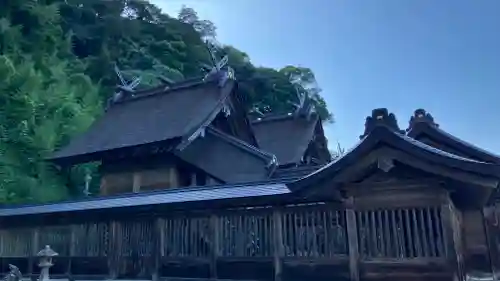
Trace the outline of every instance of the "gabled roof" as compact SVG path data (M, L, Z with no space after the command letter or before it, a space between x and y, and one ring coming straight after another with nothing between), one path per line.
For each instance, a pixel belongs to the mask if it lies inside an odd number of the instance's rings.
M199 137L184 149L174 153L180 158L194 165L208 173L214 177L226 183L251 182L259 181L268 179L273 172L277 164L276 157L271 154L254 147L241 140L226 134L210 126L206 128L204 135Z
M407 130L407 135L415 139L425 142L429 139L431 140L442 149L446 149L447 148L458 154L464 155L471 158L485 162L500 164L500 156L494 154L478 147L454 136L451 134L441 129L438 124L435 123L433 117L423 109L417 109L414 113L410 120L409 128Z
M370 154L372 163L367 161L366 165L379 164L383 165L395 161L424 171L428 173L462 182L467 182L467 188L474 187L473 193L478 196L469 200L481 202L477 204L484 204L491 193L498 183L500 172L500 166L455 155L438 149L425 144L403 134L397 126L394 116L387 114L387 110L374 110L373 115L367 122L365 133L360 141L356 146L339 158L313 173L289 185L292 191L303 190L319 186L320 182L330 179L334 182L341 183L342 179L339 175L343 172L353 167Z
M50 158L54 160L64 160L86 155L94 155L111 150L167 141L189 142L200 128L209 124L223 108L225 100L231 93L235 84L234 80L229 79L224 85L220 86L218 79L209 79L205 81L198 79L173 85L167 88L164 86L138 93L133 97L125 99L112 105L103 116L99 119L83 134L74 138L69 144L58 151Z
M280 165L297 164L301 162L302 157L313 139L318 122L321 122L318 115L314 114L308 118L291 114L287 115L278 115L260 118L252 122L252 126L254 130L260 148L274 154L277 158Z

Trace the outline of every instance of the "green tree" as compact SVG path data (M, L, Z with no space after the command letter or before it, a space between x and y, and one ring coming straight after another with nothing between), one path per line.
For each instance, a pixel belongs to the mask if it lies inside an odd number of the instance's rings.
M0 96L1 110L0 115L0 202L50 201L80 194L83 187L83 176L86 169L94 169L93 165L79 166L73 169L69 177L44 160L54 150L68 142L70 138L83 131L102 113L102 105L113 92L119 82L113 70L117 64L128 79L138 76L142 77L140 87L146 88L160 83L160 75L177 81L187 78L204 75L201 65L212 63L204 40L215 41L216 27L212 22L199 18L195 10L184 7L176 18L163 13L158 7L144 0L5 0L0 2ZM314 78L313 72L307 68L287 66L280 70L254 66L247 54L233 47L219 45L219 55L228 55L230 64L235 70L242 94L247 96L247 108L257 107L265 112L284 113L294 110L292 102L296 102L296 90L305 91L314 98L319 113L325 121L331 118Z
M70 51L70 45L57 26L58 16L56 5L38 5L28 1L22 5L10 5L11 13L0 20L2 27L0 38L2 45L2 52L0 56L0 101L2 108L0 116L0 202L50 201L64 198L68 195L64 178L58 176L58 172L50 163L43 161L57 146L68 141L69 137L87 128L100 111L100 102L96 85L83 73L85 66L74 59ZM28 22L32 28L26 29ZM16 16L15 20L8 16Z

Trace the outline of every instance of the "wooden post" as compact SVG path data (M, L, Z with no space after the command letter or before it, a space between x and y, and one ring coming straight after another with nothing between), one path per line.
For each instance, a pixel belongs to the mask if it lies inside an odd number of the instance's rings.
M284 251L282 223L282 213L280 209L273 210L273 217L274 249L273 247L274 255L273 253L274 259L274 281L282 281L282 258L284 255Z
M102 197L103 196L109 195L109 190L108 192L109 186L107 182L106 175L102 175L101 177L100 184L100 188L99 193Z
M108 260L109 278L112 280L117 278L119 273L119 261L121 253L121 246L120 239L121 241L120 232L120 226L119 222L115 221L111 221L110 224L109 246L110 248L108 251Z
M354 201L353 197L349 197L346 202L346 215L347 231L349 250L349 259L350 281L360 281L359 270L359 257L358 234L355 209L354 208Z
M30 265L29 268L30 274L34 273L33 272L33 266L36 266L37 262L37 254L40 249L39 236L39 232L40 230L37 226L33 231L31 254L29 260Z
M172 166L168 168L168 174L170 187L179 187L179 183L178 172L177 168L174 166Z
M445 240L445 253L448 260L453 271L452 273L454 280L464 280L463 269L463 262L461 254L461 241L459 233L460 227L457 219L455 216L454 211L450 202L441 205L441 215L443 231L443 235Z
M485 234L486 236L489 256L491 269L493 276L493 280L498 280L497 278L499 277L500 253L498 245L497 245L495 237L497 232L499 222L497 215L495 211L495 206L488 206L483 209L484 227Z
M214 214L213 213L210 217L210 224L212 236L211 238L212 246L211 252L210 269L210 278L215 279L217 279L218 276L217 271L217 260L220 254L220 225L219 220L220 220L218 216Z
M159 276L161 261L162 254L164 246L163 241L163 228L162 219L160 218L156 218L153 223L153 231L154 247L152 253L152 259L153 263L152 272L152 281L157 281L159 280Z
M68 279L71 280L72 280L72 261L74 256L76 256L76 234L78 229L77 229L76 225L71 225L69 226L70 232L70 239L68 263L68 273L67 271Z
M140 192L141 184L141 173L139 172L133 172L133 192L136 193Z

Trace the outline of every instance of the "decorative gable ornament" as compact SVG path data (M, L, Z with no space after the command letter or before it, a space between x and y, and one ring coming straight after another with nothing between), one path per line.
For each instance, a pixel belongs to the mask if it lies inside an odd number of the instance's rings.
M386 108L379 108L373 110L371 116L366 117L365 125L365 129L364 134L360 136L360 140L364 138L368 135L378 126L384 126L395 132L399 133L404 134L404 130L401 130L398 125L396 117L393 113L389 113Z
M408 131L412 128L418 123L426 123L430 125L435 127L439 127L439 124L435 123L433 116L429 113L425 112L427 111L423 109L419 109L415 110L414 115L410 118Z

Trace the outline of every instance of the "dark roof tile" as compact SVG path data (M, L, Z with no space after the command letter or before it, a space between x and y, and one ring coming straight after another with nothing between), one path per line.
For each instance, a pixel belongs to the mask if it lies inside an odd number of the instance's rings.
M139 95L135 98L115 104L83 134L74 138L68 145L55 153L51 158L58 159L106 151L113 149L128 147L168 140L185 136L195 131L217 108L226 95L230 92L234 84L228 82L222 91L215 81L196 83L145 95Z
M284 183L260 183L240 185L233 185L202 187L195 187L174 189L158 192L131 194L127 194L114 197L105 197L79 201L67 202L39 205L8 207L0 208L0 217L40 214L58 213L80 211L142 206L151 205L181 203L216 200L277 195L290 193L290 191Z

